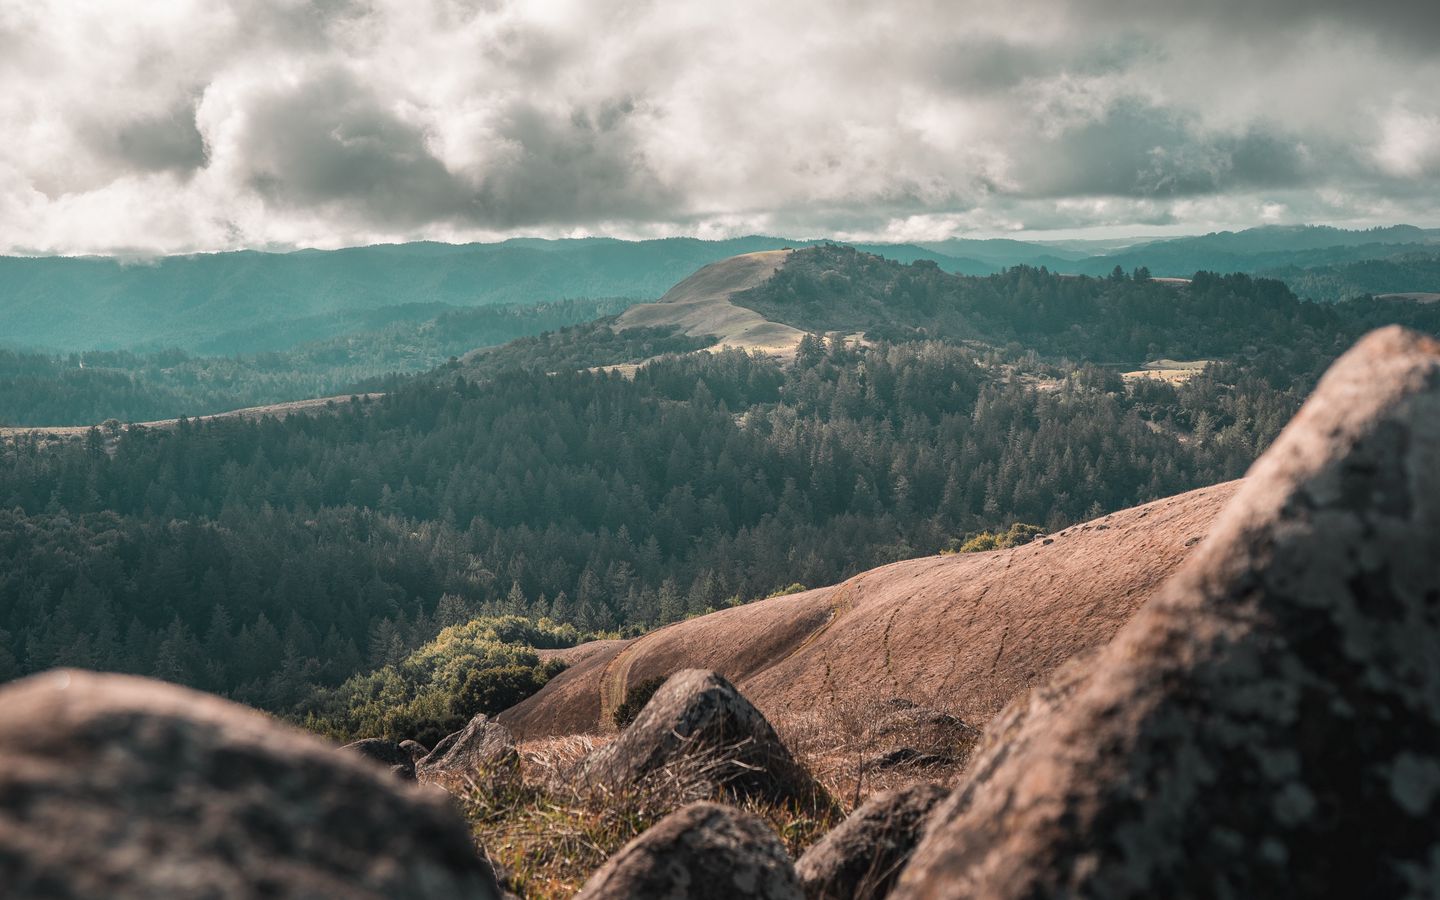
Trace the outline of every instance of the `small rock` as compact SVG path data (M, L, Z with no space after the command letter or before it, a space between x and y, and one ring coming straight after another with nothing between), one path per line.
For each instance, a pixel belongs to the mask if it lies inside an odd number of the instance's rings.
M402 780L414 781L416 777L414 762L409 752L400 745L381 738L367 738L345 745L340 749L357 754L382 766Z
M920 837L928 814L948 793L940 785L919 784L882 793L870 798L844 821L807 850L797 864L796 870L807 898L811 900L878 900L889 893Z
M482 714L474 717L465 728L442 739L432 751L414 765L418 779L425 782L474 779L513 774L519 766L519 756L511 733L504 726Z
M683 808L665 818L621 849L587 881L575 900L640 900L646 898L681 898L685 900L802 900L804 895L793 867L776 834L757 817L722 804L699 802Z
M900 747L864 762L861 768L867 771L885 770L902 767L931 767L955 764L958 760L954 755L935 753L925 753L910 747Z
M702 670L683 670L670 677L617 740L595 751L581 763L580 776L584 782L612 790L640 786L648 777L661 774L681 782L692 779L724 789L737 796L760 796L776 802L794 801L807 805L825 802L823 790L793 758L762 714L718 673Z

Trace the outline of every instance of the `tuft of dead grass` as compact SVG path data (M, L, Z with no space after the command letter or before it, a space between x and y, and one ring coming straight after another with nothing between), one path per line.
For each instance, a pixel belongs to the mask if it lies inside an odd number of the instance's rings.
M651 774L640 784L619 790L581 782L576 773L583 758L606 741L584 736L537 741L523 749L520 777L475 777L462 787L450 786L468 817L477 841L506 880L508 888L524 898L570 897L613 854L674 810L702 799L733 803L768 822L794 857L843 819L842 807L808 807L749 799L737 801L716 786L737 764L737 746L695 754L684 761Z

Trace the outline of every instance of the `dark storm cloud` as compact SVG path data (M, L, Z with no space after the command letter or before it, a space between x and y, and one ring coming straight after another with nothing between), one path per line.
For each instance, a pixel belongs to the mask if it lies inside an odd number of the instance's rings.
M202 167L206 159L204 141L196 124L193 103L183 103L160 115L143 116L116 123L92 123L84 128L84 138L91 149L121 165L145 172L173 171L184 174Z
M939 88L964 94L1001 92L1015 87L1028 80L1071 74L1089 76L1120 72L1137 59L1155 50L1150 42L1136 38L1106 38L1092 45L1059 48L1000 37L967 36L939 45L925 57L926 68Z
M629 99L601 105L592 111L577 109L546 110L519 100L508 105L485 138L494 150L493 160L480 177L473 180L450 170L432 153L424 129L403 119L348 72L333 69L291 88L250 99L239 152L247 167L246 182L272 204L291 207L340 206L377 223L447 221L501 228L635 218L662 214L675 201L646 177L645 166L625 126L636 110Z
M1131 100L1116 103L1102 117L1047 139L1038 139L1018 152L1020 180L1034 197L1054 197L1107 195L1123 197L1180 197L1245 188L1291 188L1304 184L1313 173L1305 148L1298 141L1253 128L1242 135L1207 134L1184 115Z
M373 219L414 223L455 216L465 208L468 190L428 151L422 130L398 118L371 92L343 70L331 70L290 89L267 92L250 100L247 120L238 148L246 183L273 204L295 207L338 205Z
M513 152L488 175L467 213L473 222L505 227L544 224L577 224L607 220L633 221L675 210L681 198L655 181L628 125L638 115L634 101L623 99L599 105L595 110L573 109L556 113L525 102L514 102L498 119L494 136Z

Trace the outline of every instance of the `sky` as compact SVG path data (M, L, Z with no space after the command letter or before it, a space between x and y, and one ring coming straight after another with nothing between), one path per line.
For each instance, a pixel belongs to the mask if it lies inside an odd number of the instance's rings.
M164 0L0 0L0 252L157 254L244 248L330 247L409 240L499 240L509 236L724 237L748 234L900 241L1003 235L1022 237L1189 233L1266 224L1440 224L1440 5L1431 0L886 0L646 1L628 0Z

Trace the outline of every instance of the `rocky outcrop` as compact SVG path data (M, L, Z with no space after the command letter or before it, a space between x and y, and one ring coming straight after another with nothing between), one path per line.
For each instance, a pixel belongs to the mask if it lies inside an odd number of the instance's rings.
M808 900L878 900L887 896L919 840L927 815L948 794L944 788L933 784L919 784L885 792L870 798L844 821L807 850L797 864L796 870Z
M1052 684L1011 707L989 730L966 782L939 807L895 895L900 897L1401 896L1430 892L1440 878L1440 463L1440 344L1393 327L1369 335L1333 366L1299 414L1256 465L1201 547L1156 599L1092 659L1072 662Z
M410 751L400 744L380 738L366 738L344 745L341 749L356 754L381 766L402 780L414 781L416 777L415 764Z
M422 781L466 780L512 774L517 768L520 760L512 735L504 726L482 714L474 717L465 728L442 739L431 752L414 764L418 778Z
M640 898L684 898L688 900L802 900L803 895L790 860L774 832L758 818L725 805L703 802L692 804L666 817L620 850L588 880L575 900L636 900Z
M252 897L491 898L499 896L492 872L476 851L465 826L444 801L400 783L369 762L340 753L319 739L281 725L265 715L210 696L145 679L62 670L25 679L0 689L0 890L7 898L248 898Z
M758 796L776 802L794 801L809 805L822 801L823 793L812 777L795 761L766 719L722 676L714 672L692 669L675 673L660 687L632 724L615 741L595 751L584 762L579 773L584 783L610 790L622 790L643 785L647 779L663 777L667 783L692 785L698 782L723 789L736 796Z

